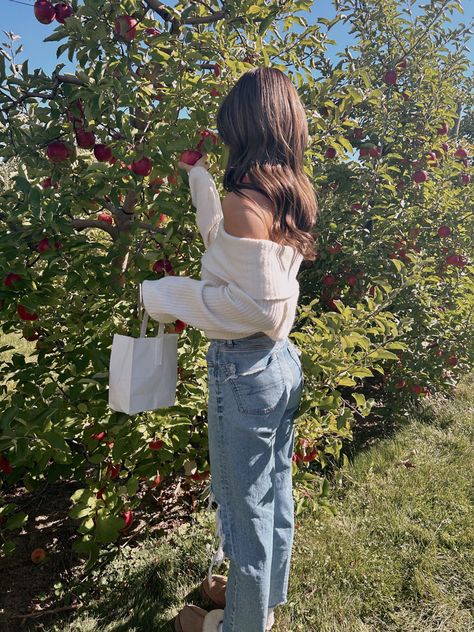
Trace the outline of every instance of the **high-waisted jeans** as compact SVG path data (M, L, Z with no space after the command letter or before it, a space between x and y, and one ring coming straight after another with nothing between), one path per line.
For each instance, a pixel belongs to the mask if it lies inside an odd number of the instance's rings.
M294 519L292 487L292 461L294 445L294 416L299 407L304 381L298 349L288 338L277 341L262 333L239 339L212 339L206 355L208 370L209 399L208 404L208 434L211 474L209 507L216 502L217 534L220 538L220 546L214 553L208 573L210 581L213 565L226 557L230 561L222 632L264 632L269 608L286 603L294 532Z

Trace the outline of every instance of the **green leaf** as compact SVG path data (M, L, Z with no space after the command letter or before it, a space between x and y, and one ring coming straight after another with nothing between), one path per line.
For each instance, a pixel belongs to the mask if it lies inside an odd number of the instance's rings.
M360 367L362 368L353 369L349 371L352 376L357 377L369 377L374 376L372 372L369 368L365 367Z
M354 380L348 377L344 377L339 379L338 378L337 385L340 386L356 386L357 384L358 383Z
M260 24L258 31L259 35L263 35L269 26L270 26L273 21L275 17L275 13L271 12L266 18L264 18Z
M365 396L361 393L352 393L352 397L353 397L357 405L357 406L362 408L366 406L366 401Z
M54 32L43 40L43 42L52 42L59 41L67 37L65 30L61 28L57 31Z
M109 543L115 541L119 535L120 529L124 527L124 522L123 518L111 515L107 515L103 516L98 516L96 523L95 536L97 540L102 543Z
M19 512L15 514L8 519L5 525L5 528L10 530L17 529L21 527L26 523L28 519L28 515L23 512Z

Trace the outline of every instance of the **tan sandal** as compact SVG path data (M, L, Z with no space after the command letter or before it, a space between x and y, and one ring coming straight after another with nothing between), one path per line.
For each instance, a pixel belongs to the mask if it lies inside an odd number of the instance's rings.
M204 579L200 585L200 594L204 602L212 608L225 608L226 600L225 593L226 595L227 577L222 575L212 575L212 581L210 585L208 578Z
M209 612L195 605L188 604L179 612L174 621L174 626L175 632L218 632L219 623L223 621L224 609L216 609Z

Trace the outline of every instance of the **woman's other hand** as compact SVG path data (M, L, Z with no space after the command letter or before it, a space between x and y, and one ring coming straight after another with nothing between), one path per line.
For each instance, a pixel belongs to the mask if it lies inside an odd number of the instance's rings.
M207 169L209 168L209 162L208 158L207 153L203 153L203 155L192 165L185 163L181 161L178 161L177 166L185 170L189 173L189 172L193 167L198 166L202 166Z

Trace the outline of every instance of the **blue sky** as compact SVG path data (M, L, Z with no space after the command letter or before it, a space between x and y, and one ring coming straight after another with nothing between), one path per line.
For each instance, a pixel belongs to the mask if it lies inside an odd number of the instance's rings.
M74 65L69 63L65 54L56 60L55 52L59 44L55 42L49 42L43 43L43 39L52 33L57 23L56 21L49 25L40 24L33 15L33 0L0 0L0 14L3 29L21 36L18 42L23 44L24 52L18 56L17 62L21 62L28 58L30 71L41 66L48 73L52 71L58 61L67 64L66 70L74 71ZM337 53L342 50L353 41L348 32L349 26L340 23L330 31L330 37L337 41L336 45L330 46L328 53L331 59L337 61ZM304 15L311 24L319 17L334 18L335 12L332 0L315 0L310 16L301 10L298 15ZM464 15L456 11L451 15L452 25L462 22L467 24L474 19L474 0L462 0ZM474 64L474 53L471 39L470 59ZM301 27L297 24L294 30L301 31ZM171 7L175 2L168 2Z

